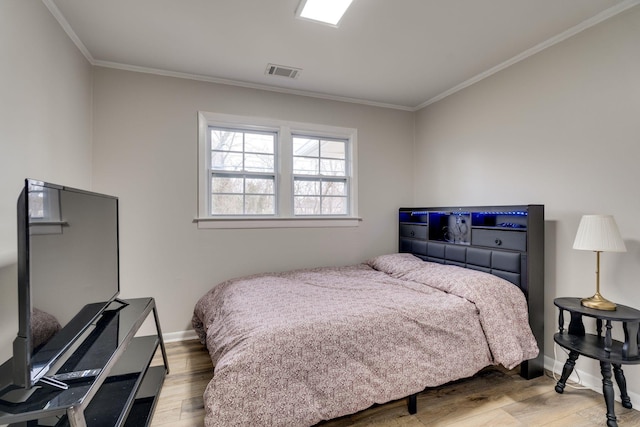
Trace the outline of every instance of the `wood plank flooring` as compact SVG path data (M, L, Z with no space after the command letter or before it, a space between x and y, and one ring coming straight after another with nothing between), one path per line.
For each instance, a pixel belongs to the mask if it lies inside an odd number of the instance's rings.
M528 381L519 377L517 370L509 371L497 368L492 368L483 371L473 378L426 390L418 396L418 412L414 415L408 415L405 399L370 408L356 414L321 423L317 427L375 426L380 427L465 427L496 426L597 427L606 426L606 411L602 395L591 390L578 390L567 387L561 396L554 391L555 380L547 376ZM207 351L196 341L184 341L166 344L170 367L170 373L165 380L151 426L200 427L204 425L204 411L202 395L214 372ZM619 427L640 427L640 412L624 408L616 401L616 411ZM157 354L153 364L161 364L161 358ZM639 406L640 402L632 402Z

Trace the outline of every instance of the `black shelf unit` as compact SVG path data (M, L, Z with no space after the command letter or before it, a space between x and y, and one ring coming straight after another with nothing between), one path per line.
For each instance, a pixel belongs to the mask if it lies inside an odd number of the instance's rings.
M527 379L543 375L544 369L544 205L530 204L526 205L441 207L408 207L399 209L399 252L411 253L426 261L455 265L487 272L503 278L519 286L527 299L531 329L537 341L540 352L537 358L524 362L521 366L521 375Z
M50 376L61 380L69 387L65 390L49 387L38 387L31 393L26 393L24 400L11 397L12 393L20 394L21 390L0 392L0 425L8 424L13 427L63 426L80 427L146 426L150 423L159 392L169 368L154 298L139 298L114 301L107 309L84 339L59 366L53 366ZM137 331L152 312L156 331L156 335L136 336ZM150 366L153 357L159 349L164 363L159 366ZM11 359L0 370L0 375L10 375Z

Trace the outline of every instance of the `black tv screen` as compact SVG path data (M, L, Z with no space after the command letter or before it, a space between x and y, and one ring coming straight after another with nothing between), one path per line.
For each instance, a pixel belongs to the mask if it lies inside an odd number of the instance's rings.
M119 293L118 202L116 197L71 188L35 180L27 179L18 200L18 277L19 329L13 344L13 385L28 388L36 384L80 337Z

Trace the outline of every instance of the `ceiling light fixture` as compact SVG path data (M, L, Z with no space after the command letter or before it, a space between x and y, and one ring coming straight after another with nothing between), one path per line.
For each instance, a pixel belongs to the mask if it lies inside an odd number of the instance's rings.
M353 0L301 0L301 1L296 11L296 16L300 18L322 23L337 27L339 22Z

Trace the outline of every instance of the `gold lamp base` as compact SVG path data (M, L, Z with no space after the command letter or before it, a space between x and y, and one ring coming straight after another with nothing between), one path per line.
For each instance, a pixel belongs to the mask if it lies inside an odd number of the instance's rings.
M590 308L599 310L612 311L616 311L616 304L606 299L598 292L591 297L581 299L581 305Z

